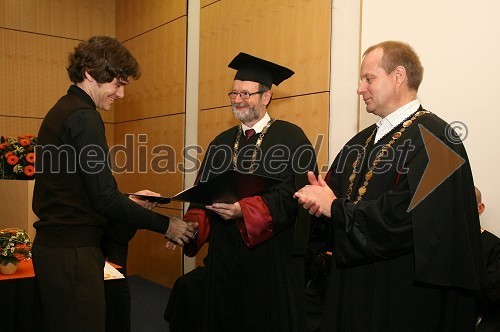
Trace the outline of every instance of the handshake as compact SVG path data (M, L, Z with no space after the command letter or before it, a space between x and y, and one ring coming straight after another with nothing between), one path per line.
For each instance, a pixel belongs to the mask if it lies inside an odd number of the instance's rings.
M166 248L171 250L175 249L178 245L183 246L195 238L199 224L195 222L187 222L175 216L168 216L170 220L168 228L165 234L165 237L168 241ZM158 200L149 200L145 197L151 196L160 197L160 194L147 190L142 190L128 196L129 198L143 207L150 210L158 205Z
M182 245L187 244L197 236L198 223L194 222L186 222L183 220L173 216L169 216L170 220L169 226L166 233L165 232L165 237L168 241L166 248L171 250L175 249L177 245L184 246Z

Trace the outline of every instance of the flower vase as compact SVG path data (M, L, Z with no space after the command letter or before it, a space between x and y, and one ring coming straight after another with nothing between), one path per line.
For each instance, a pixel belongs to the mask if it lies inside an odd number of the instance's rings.
M8 262L6 265L0 264L0 273L8 275L10 274L14 274L17 271L18 265L17 263Z

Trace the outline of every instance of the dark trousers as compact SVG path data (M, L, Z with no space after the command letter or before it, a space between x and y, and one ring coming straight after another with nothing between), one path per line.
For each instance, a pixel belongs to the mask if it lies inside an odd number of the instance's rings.
M106 312L106 332L129 332L131 329L131 302L130 291L127 277L123 279L109 280L105 281ZM123 269L119 269L120 273L124 273Z
M102 251L108 261L119 265L123 268L117 269L126 277L123 279L109 280L105 281L106 315L106 332L129 332L131 329L131 301L130 290L127 276L126 275L126 265L128 253L128 244L120 244L106 237L104 237L101 244Z
M36 291L35 280L32 278L20 278L11 280L4 280L0 282L0 298L4 300L0 302L0 309L2 320L0 324L0 332L44 332L40 323L42 318L40 300Z
M58 331L89 332L105 332L106 309L103 274L104 260L100 247L56 248L34 244L32 252L34 268L42 305L44 332Z

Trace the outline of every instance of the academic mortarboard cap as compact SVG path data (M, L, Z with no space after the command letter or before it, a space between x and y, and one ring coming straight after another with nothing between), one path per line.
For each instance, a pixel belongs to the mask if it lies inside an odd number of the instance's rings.
M237 80L258 82L269 87L273 84L278 85L285 80L292 76L294 72L287 68L263 59L241 52L234 58L228 66L229 67L237 70L237 72L234 79Z

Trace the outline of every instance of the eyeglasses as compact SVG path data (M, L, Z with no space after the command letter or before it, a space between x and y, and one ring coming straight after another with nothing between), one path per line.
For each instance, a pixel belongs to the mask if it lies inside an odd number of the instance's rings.
M237 92L233 91L228 93L229 98L233 100L237 98L238 94L240 98L245 100L250 98L252 95L259 94L266 92L267 91L263 91L259 90L259 91L251 93L243 91L244 92Z

